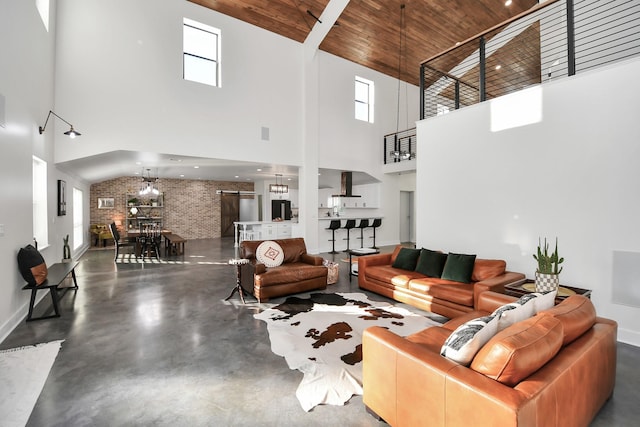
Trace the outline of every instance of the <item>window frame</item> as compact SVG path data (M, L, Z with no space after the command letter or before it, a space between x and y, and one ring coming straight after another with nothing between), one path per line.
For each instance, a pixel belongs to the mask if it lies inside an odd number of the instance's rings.
M48 190L47 167L47 162L32 154L32 199L33 203L32 210L32 216L33 236L38 245L38 249L43 249L49 246L48 235Z
M85 235L84 230L84 218L83 195L83 190L73 187L72 211L73 213L73 249L76 250L84 244L84 239Z
M354 100L355 119L358 120L370 123L374 123L375 88L374 82L359 76L355 76L354 87ZM360 99L358 95L359 91L359 85L366 85L366 100ZM364 105L366 109L366 118L362 117L360 111Z
M182 62L183 68L183 80L204 84L214 87L222 87L221 56L221 30L217 28L187 18L183 18L183 58ZM215 37L215 57L211 57L199 55L193 52L188 52L195 46L187 46L186 33L187 28L193 29L207 33ZM203 79L192 78L197 73L188 72L189 67L187 58L208 61L212 63L214 68L213 82Z

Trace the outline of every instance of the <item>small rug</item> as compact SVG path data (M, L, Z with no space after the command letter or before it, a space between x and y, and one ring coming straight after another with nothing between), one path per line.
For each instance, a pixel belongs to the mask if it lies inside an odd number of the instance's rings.
M0 351L0 424L4 427L25 426L40 394L59 351L63 340Z
M285 358L289 368L301 371L304 377L297 390L296 394L303 409L308 411L318 404L342 405L354 395L362 395L362 332L369 326L382 326L402 336L406 336L431 326L438 325L435 321L387 303L369 300L367 296L361 293L314 293L308 298L289 297L282 303L255 315L254 318L266 321L271 343L271 348L274 353Z

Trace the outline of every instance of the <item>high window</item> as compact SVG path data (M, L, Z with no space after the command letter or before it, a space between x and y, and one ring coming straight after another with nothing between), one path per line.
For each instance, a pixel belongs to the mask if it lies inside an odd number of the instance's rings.
M183 79L219 87L221 86L220 58L221 37L220 30L210 26L185 18L184 17L183 30Z
M73 188L73 246L74 250L80 247L84 242L83 208L83 192L77 188Z
M46 30L49 31L49 18L50 0L36 0L36 6Z
M357 76L355 78L355 118L359 120L366 121L370 123L374 123L374 82Z
M39 250L48 246L47 197L47 163L33 155L32 167L33 221L33 227L34 239L37 241Z

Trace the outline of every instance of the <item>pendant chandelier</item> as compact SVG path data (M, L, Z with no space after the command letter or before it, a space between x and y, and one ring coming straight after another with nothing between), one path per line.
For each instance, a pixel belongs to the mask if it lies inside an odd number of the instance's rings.
M150 195L159 195L160 193L157 187L157 183L159 179L158 177L150 177L150 169L146 169L147 171L147 176L144 176L144 170L142 176L142 183L141 187L139 191L139 195L143 196Z
M396 132L395 136L396 140L394 150L390 151L390 155L394 160L401 161L414 159L416 156L416 152L411 150L411 136L408 140L409 144L408 150L402 145L406 145L407 139L400 136L399 124L400 120L400 101L404 54L403 45L406 50L406 29L405 8L405 4L400 4L400 30L398 60L398 82L397 99ZM408 104L405 110L406 116L408 120ZM406 85L405 83L405 100L407 103ZM408 128L408 122L406 127Z
M276 179L276 183L274 184L270 184L269 187L269 191L272 193L281 194L288 193L288 185L283 184L282 178L282 174L277 174L275 175Z

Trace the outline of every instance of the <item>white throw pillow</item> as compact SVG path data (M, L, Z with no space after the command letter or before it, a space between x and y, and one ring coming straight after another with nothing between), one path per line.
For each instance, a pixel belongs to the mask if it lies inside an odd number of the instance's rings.
M478 351L498 332L498 318L494 316L487 316L471 320L461 325L450 335L442 346L440 354L449 359L466 366L470 364Z
M273 241L264 241L257 247L256 252L256 259L267 267L276 267L282 264L284 259L284 255L282 247L277 243Z
M557 294L557 290L550 291L543 293L535 293L537 296L534 301L535 303L535 313L552 308L555 304L555 298Z
M537 297L534 293L525 295L515 302L504 305L495 310L492 314L492 316L496 316L498 320L498 330L501 331L511 325L531 317L536 314L535 307L535 301Z

